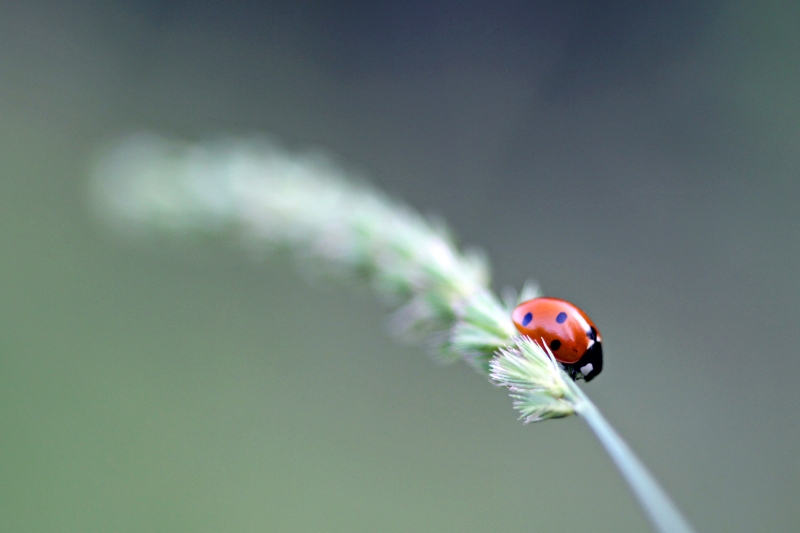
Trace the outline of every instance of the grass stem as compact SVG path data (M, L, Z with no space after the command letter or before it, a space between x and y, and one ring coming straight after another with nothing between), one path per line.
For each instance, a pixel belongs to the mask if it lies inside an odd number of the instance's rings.
M623 439L610 424L595 405L577 385L570 380L568 382L578 400L575 405L575 411L584 419L606 451L635 496L639 504L655 529L660 533L694 533L695 531L690 525L656 480Z

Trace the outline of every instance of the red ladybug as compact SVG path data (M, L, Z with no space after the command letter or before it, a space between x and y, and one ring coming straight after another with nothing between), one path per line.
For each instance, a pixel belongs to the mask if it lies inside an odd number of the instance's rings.
M561 363L569 375L574 379L582 377L588 382L601 372L603 363L602 355L601 336L594 324L584 312L572 303L557 298L539 297L522 303L512 312L512 319L517 329L523 334L538 342L544 339L557 361Z

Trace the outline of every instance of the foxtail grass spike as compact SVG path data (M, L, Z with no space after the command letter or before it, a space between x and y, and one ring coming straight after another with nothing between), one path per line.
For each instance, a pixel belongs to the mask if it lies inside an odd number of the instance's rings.
M507 390L525 423L578 414L584 418L623 475L657 531L661 533L689 533L693 531L651 475L572 379L565 373L544 341L519 336L510 316L515 304L542 295L535 281L526 282L519 294L510 288L500 300L491 289L488 259L477 250L460 251L443 223L427 218L342 171L321 153L292 154L261 138L239 139L223 138L201 144L178 142L149 134L138 134L106 147L98 156L90 188L95 212L117 230L134 235L204 233L231 235L255 250L289 249L306 271L327 270L367 280L381 299L395 309L389 320L396 338L422 345L441 363L462 360Z

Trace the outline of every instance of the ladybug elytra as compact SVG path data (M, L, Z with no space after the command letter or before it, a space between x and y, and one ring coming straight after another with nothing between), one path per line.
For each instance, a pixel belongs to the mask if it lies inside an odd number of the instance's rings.
M573 379L583 378L588 382L600 373L603 365L601 336L595 325L584 312L572 303L557 298L539 297L522 303L512 312L512 319L517 330L537 342L545 342L552 352L554 357Z

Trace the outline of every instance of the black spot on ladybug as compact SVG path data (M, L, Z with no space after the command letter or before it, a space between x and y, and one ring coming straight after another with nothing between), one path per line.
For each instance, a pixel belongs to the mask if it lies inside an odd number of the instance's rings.
M561 342L557 339L551 341L550 345L549 345L551 350L553 351L557 351L561 346Z
M524 315L522 322L522 326L526 326L532 321L533 317L532 313L529 312Z
M565 312L561 312L557 315L556 320L556 322L560 324L564 323L565 322L567 318L567 314Z
M587 333L588 338L593 341L596 341L597 339L597 334L595 328L592 327L590 331L588 332Z

